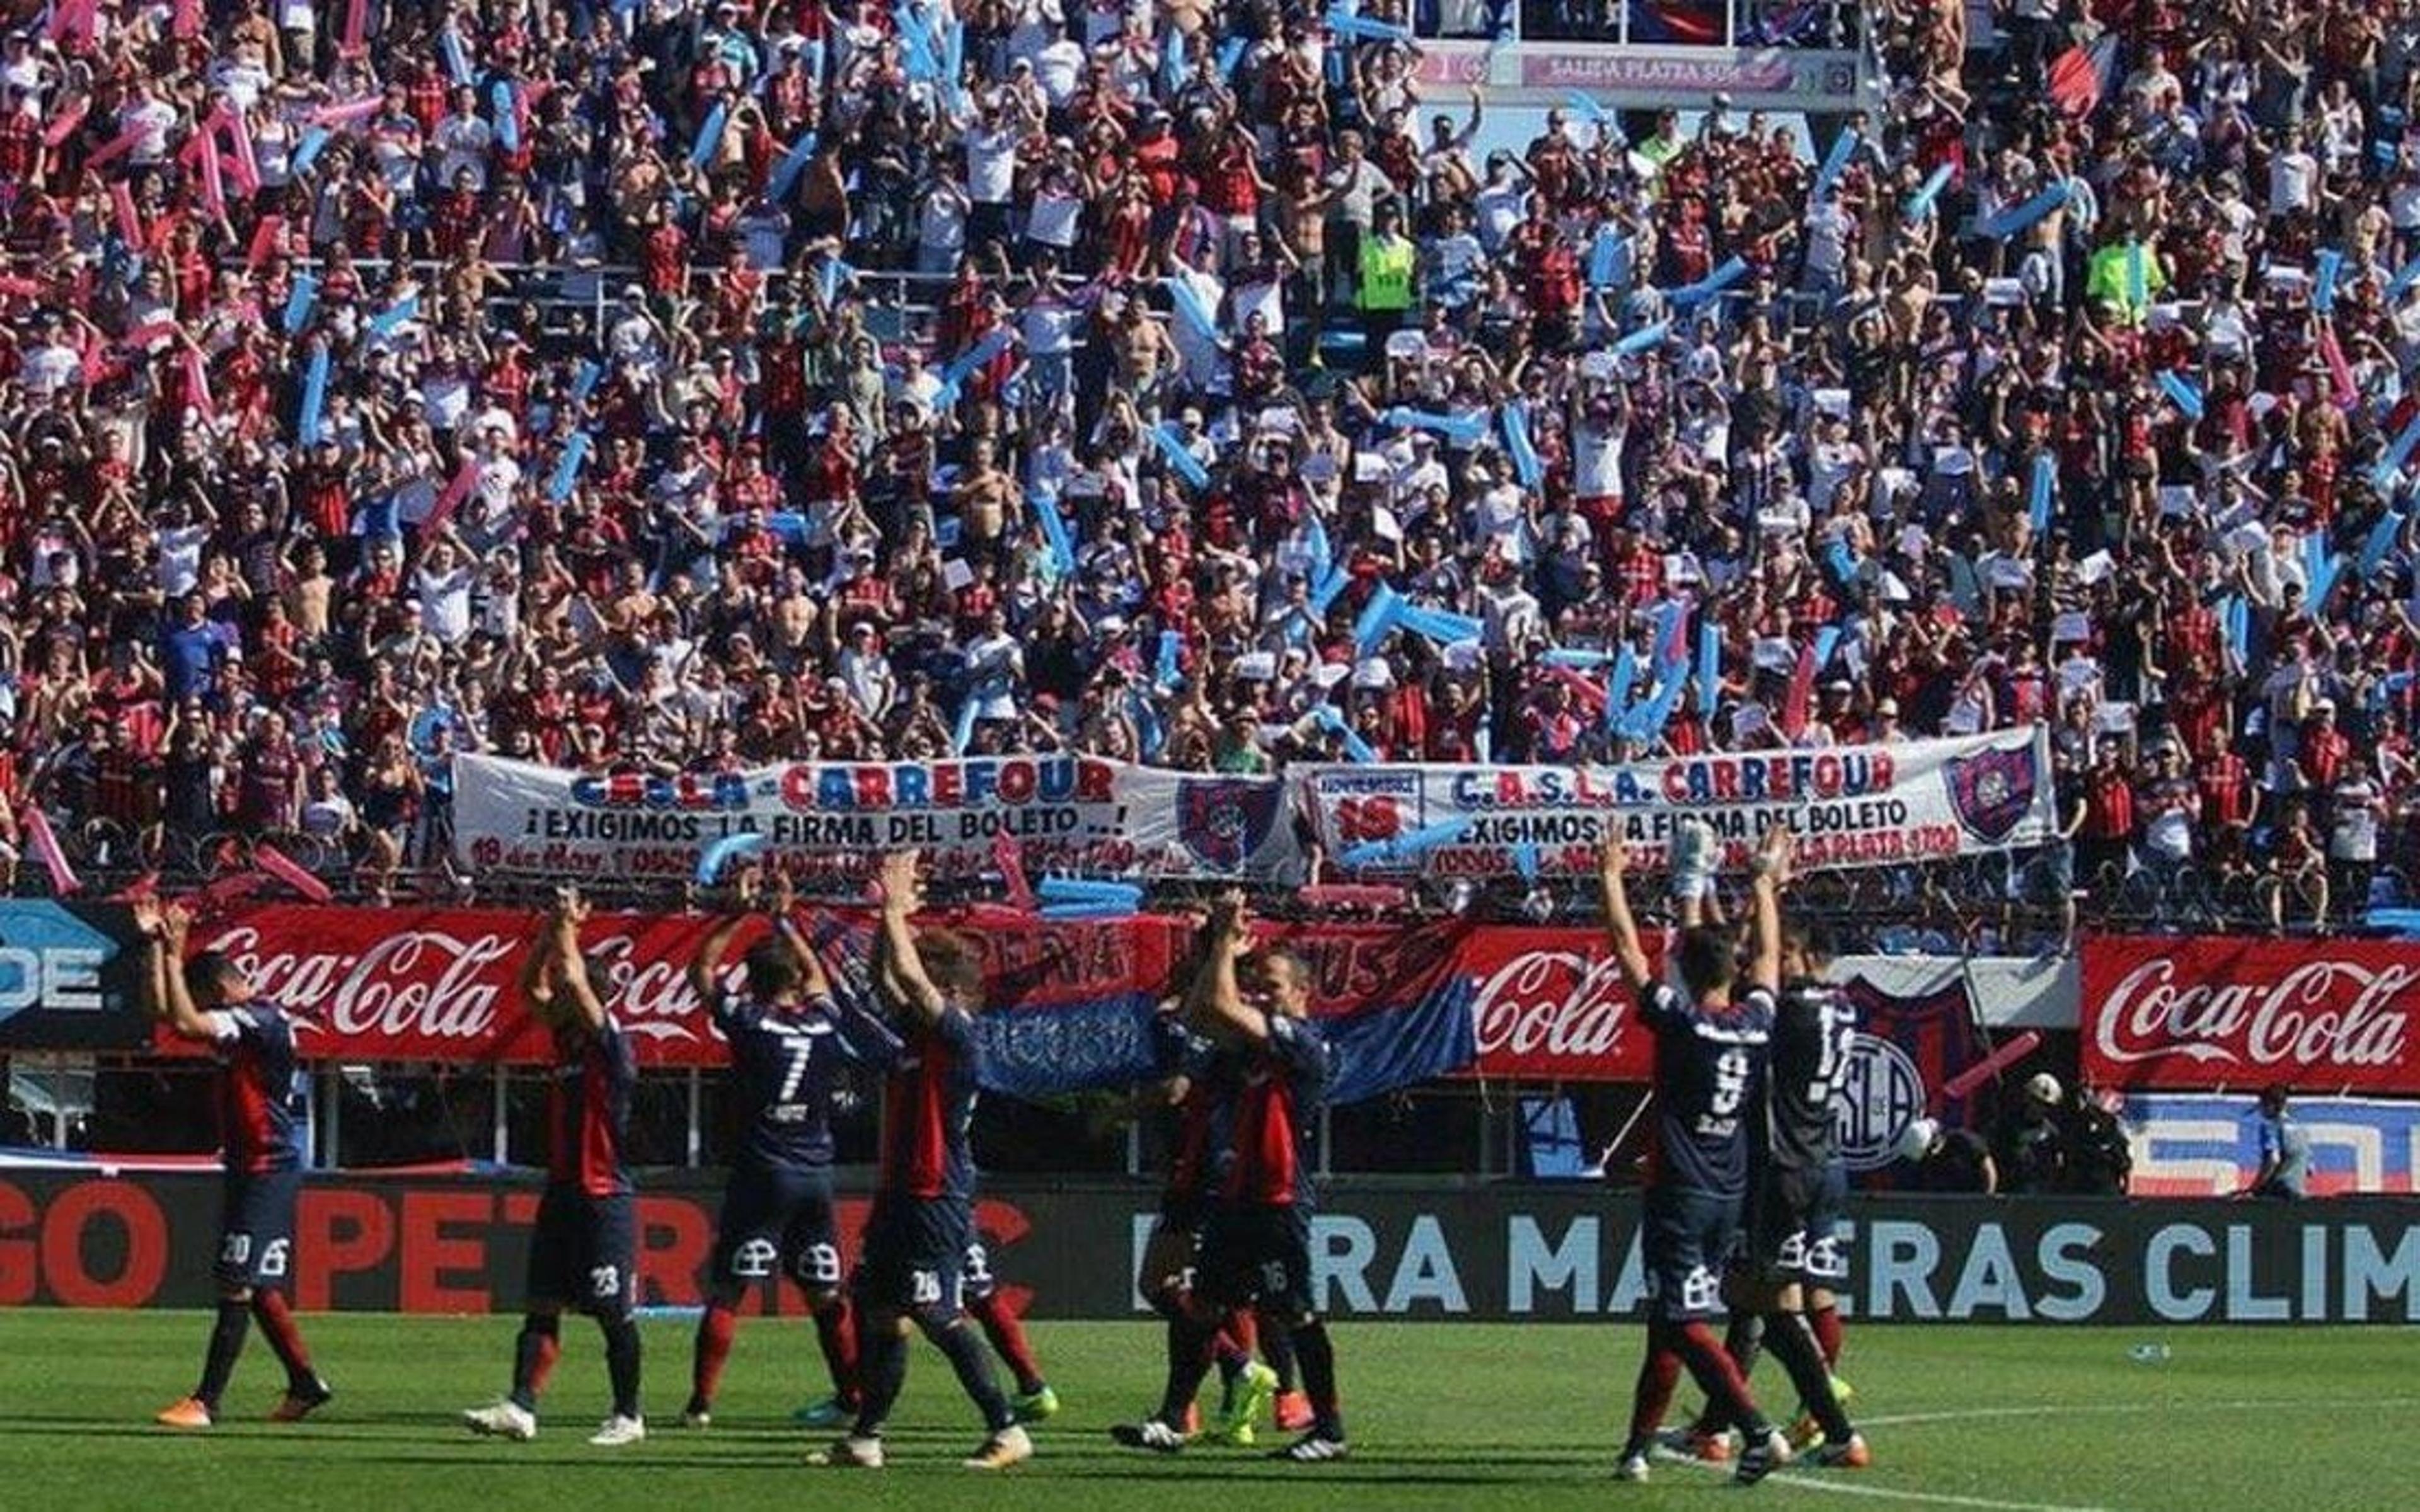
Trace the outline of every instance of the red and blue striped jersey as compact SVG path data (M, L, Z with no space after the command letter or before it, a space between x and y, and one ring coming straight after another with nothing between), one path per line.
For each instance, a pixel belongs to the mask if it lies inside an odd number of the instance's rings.
M553 1182L577 1186L584 1195L601 1197L632 1190L623 1159L631 1094L637 1073L634 1048L611 1018L594 1033L582 1026L556 1030L549 1103L549 1176Z
M220 1068L216 1091L225 1166L230 1172L251 1173L295 1169L301 1166L303 1097L292 1021L273 1003L261 1001L208 1012L215 1056Z
M1177 1131L1163 1198L1173 1203L1205 1198L1219 1190L1232 1157L1231 1133L1237 1088L1236 1058L1222 1053L1208 1041L1187 1034L1175 1073L1187 1077L1187 1089L1175 1106Z
M892 1064L885 1083L883 1131L878 1190L884 1196L921 1199L971 1199L976 1182L970 1143L970 1123L977 1094L979 1049L971 1015L950 1008L930 1026L909 1028L901 1056Z
M1311 1206L1311 1163L1306 1157L1332 1075L1332 1056L1320 1030L1309 1020L1271 1015L1266 1043L1247 1059L1234 1097L1233 1162L1223 1182L1222 1196L1231 1203L1257 1206Z

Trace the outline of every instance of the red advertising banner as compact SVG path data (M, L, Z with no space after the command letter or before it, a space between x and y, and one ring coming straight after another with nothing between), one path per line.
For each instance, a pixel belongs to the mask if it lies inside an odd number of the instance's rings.
M301 904L243 907L196 927L196 945L231 955L262 995L307 1022L300 1040L305 1057L354 1060L538 1063L550 1057L546 1034L522 1010L516 980L539 918L528 911L470 908L361 909ZM1001 928L992 909L938 916L934 922L964 929L982 950L994 1007L1052 1007L1134 992L1159 993L1170 973L1181 919L1047 921L1016 915L1016 928ZM716 918L710 915L597 914L582 932L585 951L607 965L607 1004L632 1039L644 1066L721 1065L721 1042L686 979L687 968ZM867 952L845 940L826 956L840 970ZM735 980L751 934L742 933L727 960ZM160 1049L187 1054L192 1048L163 1035Z
M2411 1026L2420 1008L2420 945L2369 941L2294 941L2220 937L2105 937L2084 945L2081 1060L2086 1079L2101 1086L2182 1090L2253 1088L2282 1081L2311 1092L2420 1093L2420 1057L2413 1054Z
M266 996L308 1023L300 1039L306 1057L343 1060L541 1063L550 1056L545 1033L521 1011L516 979L539 918L529 911L471 908L368 909L278 903L241 907L197 928L196 945L229 953ZM1438 1002L1446 992L1466 992L1476 1055L1449 1062L1478 1076L1530 1080L1645 1080L1652 1065L1652 1046L1598 932L1579 927L1493 927L1450 920L1416 925L1297 925L1266 931L1311 964L1321 1017L1342 1019ZM1078 1017L1078 1009L1162 995L1188 946L1189 920L1168 916L1056 922L988 908L935 917L935 922L965 929L984 952L991 1007L1032 1013L1002 1044L1022 1056L1061 1061L1107 1057L1105 1019ZM714 921L710 914L597 914L583 932L587 953L605 964L608 1003L649 1067L717 1066L724 1059L720 1042L686 980L687 966ZM826 953L837 972L863 966L865 919ZM733 975L751 936L743 933L730 956ZM188 1055L193 1048L163 1037L162 1051ZM1050 1015L1064 1028L1046 1033Z

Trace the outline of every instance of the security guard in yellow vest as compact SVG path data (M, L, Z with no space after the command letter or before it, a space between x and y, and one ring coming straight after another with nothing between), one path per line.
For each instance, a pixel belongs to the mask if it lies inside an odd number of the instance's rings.
M1413 302L1417 250L1414 243L1403 235L1401 208L1390 203L1377 208L1371 233L1359 239L1356 299L1364 328L1370 361L1378 361L1387 338L1404 326Z

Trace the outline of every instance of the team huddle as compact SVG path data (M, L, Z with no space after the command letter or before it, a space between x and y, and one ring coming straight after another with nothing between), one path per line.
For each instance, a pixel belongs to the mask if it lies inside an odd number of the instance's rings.
M796 1414L800 1424L844 1430L812 1463L872 1469L885 1463L883 1429L905 1381L912 1333L944 1354L984 1425L969 1468L1003 1470L1033 1456L1027 1427L1059 1408L1015 1316L1002 1306L973 1227L974 1165L969 1136L980 1073L981 955L966 936L912 923L923 902L917 854L886 856L865 993L841 991L778 880L767 903L718 921L690 966L690 981L729 1046L741 1122L697 1334L685 1427L707 1428L743 1298L764 1277L784 1274L806 1295L833 1391ZM1756 856L1745 939L1716 919L1706 877L1676 877L1678 989L1656 976L1628 903L1621 842L1607 842L1601 876L1610 948L1655 1039L1655 1135L1643 1241L1652 1296L1648 1350L1618 1474L1639 1481L1657 1451L1725 1461L1739 1432L1737 1479L1754 1483L1804 1448L1816 1464L1855 1468L1869 1461L1834 1376L1840 1330L1828 1288L1844 1278L1837 1230L1845 1186L1830 1110L1851 1036L1849 1015L1821 980L1830 951L1819 934L1781 917L1791 842L1777 829ZM1167 1455L1198 1443L1251 1445L1263 1414L1295 1437L1275 1458L1315 1464L1347 1456L1333 1343L1314 1303L1310 1140L1332 1075L1331 1053L1311 1012L1312 976L1300 957L1258 940L1239 893L1213 903L1195 954L1155 1020L1158 1080L1145 1092L1176 1124L1162 1202L1137 1287L1166 1323L1166 1388L1154 1412L1111 1433L1125 1446ZM548 1179L537 1212L508 1393L462 1415L473 1432L532 1440L566 1309L589 1313L603 1333L613 1410L589 1443L608 1447L644 1440L633 1184L623 1155L637 1057L597 991L605 970L579 944L587 903L566 888L524 960L520 990L551 1040ZM217 1050L226 1155L217 1312L200 1385L158 1419L184 1429L210 1427L251 1323L258 1321L288 1376L274 1419L299 1421L334 1396L313 1367L286 1301L302 1163L294 1022L222 954L186 950L192 918L181 906L142 904L153 1009L174 1033ZM845 1275L834 1212L832 1110L856 1073L883 1077L879 1170L853 1274ZM1791 1432L1767 1421L1745 1383L1761 1348L1781 1361L1806 1413ZM1705 1412L1685 1430L1662 1426L1683 1365L1707 1395ZM723 962L743 933L755 933L730 991ZM1215 1369L1221 1386L1213 1414L1195 1400ZM1014 1394L1000 1385L992 1352L1010 1365ZM1717 1341L1710 1319L1729 1311L1730 1334Z

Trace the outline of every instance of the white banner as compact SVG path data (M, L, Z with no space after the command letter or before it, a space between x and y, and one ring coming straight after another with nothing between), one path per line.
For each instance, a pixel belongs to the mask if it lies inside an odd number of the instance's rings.
M1349 764L1295 768L1302 801L1326 855L1350 868L1483 877L1524 870L1570 874L1593 871L1606 816L1619 815L1641 866L1662 868L1675 822L1689 815L1712 826L1725 869L1745 867L1760 835L1778 822L1799 834L1802 868L1879 866L2042 843L2053 836L2055 816L2047 728L2037 727L1974 737L1868 746L1713 754L1612 767Z
M968 875L997 869L996 848L1011 841L1030 875L1062 870L1094 876L1178 874L1298 878L1300 856L1281 779L1213 776L1149 768L1084 756L969 758L919 763L799 763L720 773L590 775L487 756L462 755L455 761L455 849L458 861L476 871L539 874L566 880L674 878L692 876L707 849L731 837L754 834L797 874L835 879L865 875L885 851L912 846L926 850L940 875Z

